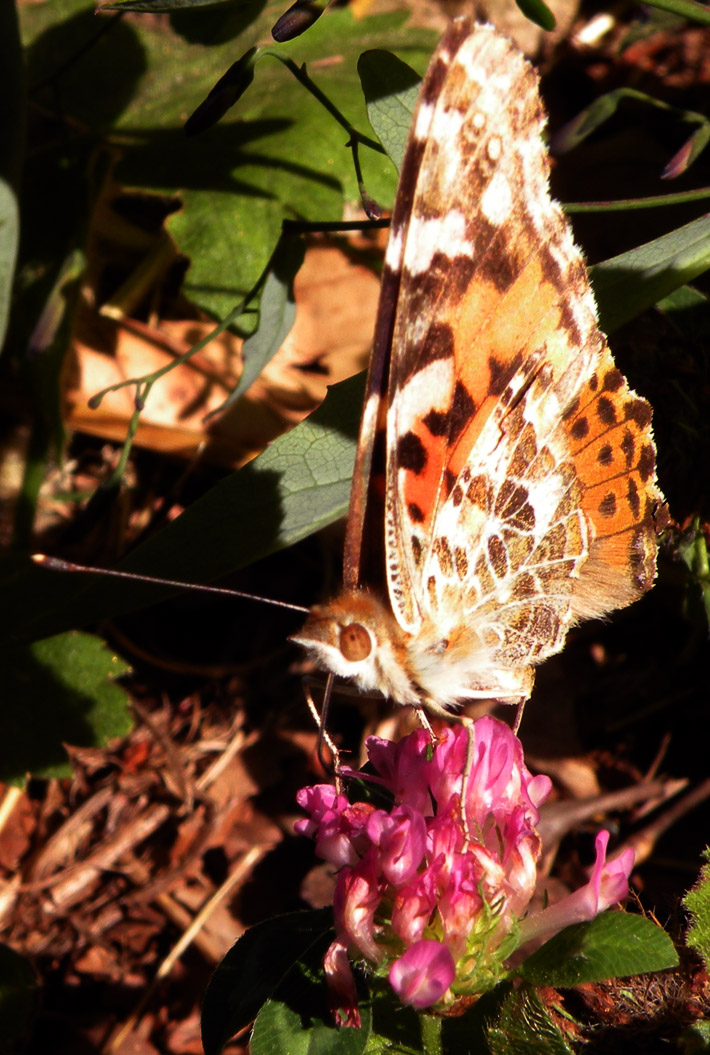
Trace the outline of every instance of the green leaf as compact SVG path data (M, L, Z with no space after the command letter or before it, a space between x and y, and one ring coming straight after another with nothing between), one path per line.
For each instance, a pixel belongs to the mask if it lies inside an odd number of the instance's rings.
M623 87L601 95L556 133L551 144L553 154L564 153L572 149L588 137L614 114L623 102L632 101L675 116L679 124L695 124L700 126L666 165L661 175L663 179L675 178L684 172L705 148L710 138L710 123L704 115L698 112L680 108L635 89Z
M572 150L581 143L616 112L622 99L627 98L626 89L618 89L599 96L588 106L581 111L561 128L555 135L551 143L552 154L562 154ZM637 98L641 93L634 93L633 98ZM648 96L648 101L651 105L653 100Z
M675 324L683 326L684 313L698 310L705 313L708 305L708 299L703 293L691 286L681 286L658 302L656 306L661 311L672 317Z
M23 374L24 381L31 393L35 414L21 491L16 511L14 541L19 547L28 545L32 535L36 507L49 458L61 463L65 438L63 422L64 407L60 389L75 305L79 292L80 279L85 263L82 254L75 250L63 263L56 280L29 339Z
M333 936L331 909L320 909L275 917L254 926L239 939L215 970L205 995L202 1013L202 1038L206 1055L218 1055L228 1039L251 1023L267 1000L273 997L298 965L306 962L318 968ZM320 985L320 1004L324 1008L322 979Z
M195 8L227 8L235 6L247 7L253 5L253 0L111 0L111 2L98 2L96 11L113 10L152 12L161 12Z
M541 0L516 0L517 5L521 12L531 21L547 32L555 29L557 23L554 15L548 6Z
M365 1051L367 1055L396 1055L401 1052L405 1055L411 1055L422 1050L422 1027L419 1013L412 1008L402 1004L387 982L382 983L370 993L370 1006L372 1020L372 1026ZM365 1013L362 1000L360 1006L361 1014Z
M684 1055L707 1055L710 1051L710 1022L706 1019L694 1022L681 1033L678 1046Z
M491 1026L495 1026L504 1004L513 988L509 981L499 983L491 990L484 993L461 1015L445 1018L442 1024L442 1044L445 1052L465 1052L469 1055L491 1055L487 1040L487 1033Z
M262 57L253 84L227 118L200 136L185 138L183 124L238 56L265 39L284 8L283 0L269 0L263 7L219 4L225 25L212 44L192 42L175 30L176 17L197 25L209 12L175 11L171 20L121 19L81 59L36 94L37 105L53 108L59 91L66 120L87 130L81 142L107 137L122 152L115 176L122 184L177 198L183 206L171 215L168 226L180 252L192 262L184 283L187 295L202 308L220 319L251 289L267 265L286 217L315 221L342 220L344 203L359 200L358 182L343 129L276 58ZM348 9L332 9L300 38L268 50L307 65L315 83L360 131L368 131L365 104L360 92L355 61L364 49L387 46L415 65L425 65L436 35L405 25L406 13L371 16L356 21ZM79 0L55 0L50 4L20 5L25 40L31 40L29 80L34 84L48 78L95 33L105 19ZM378 202L392 202L397 180L387 157L364 148L360 158L367 190ZM240 33L229 32L229 10Z
M38 999L38 985L35 972L30 962L7 945L1 944L0 949L0 1036L2 1040L2 1049L7 1052L14 1051L16 1046L25 1050Z
M0 175L0 351L2 351L9 322L10 304L19 240L19 212L16 194L8 183Z
M703 25L710 25L710 11L706 6L691 0L648 0L648 6L664 11Z
M0 65L0 159L0 352L3 347L7 330L11 295L19 241L19 210L17 196L24 146L25 112L24 71L16 3L0 3L0 39L2 50Z
M490 1055L572 1055L572 1050L567 1044L561 1032L551 1018L536 992L529 986L523 985L509 993L496 1017L489 1025L486 1032Z
M311 534L347 512L365 377L360 375L332 387L321 407L297 428L275 441L258 459L220 482L161 532L135 550L119 567L123 570L204 583L212 581ZM45 570L22 558L0 563L4 622L0 633L15 639L35 639L153 604L177 593L175 588Z
M0 781L22 786L27 774L43 778L68 776L72 773L63 743L84 747L103 746L112 738L125 735L132 725L126 693L114 680L129 671L128 666L99 639L88 634L71 632L40 641L25 647L5 647L0 654L0 663L3 673L3 702L0 714Z
M284 342L295 321L296 309L293 288L294 279L304 260L306 245L304 237L284 234L280 240L274 252L261 296L258 329L243 343L243 372L238 384L221 409L226 409L253 383Z
M270 1000L265 1003L255 1022L250 1045L250 1055L358 1055L365 1051L369 1036L369 1016L366 1008L361 1009L362 1025L358 1028L336 1026L323 1000L324 981L307 980L303 977L288 1000Z
M710 268L710 218L702 217L668 234L590 268L590 275L599 307L602 330L608 334L669 294Z
M372 50L362 54L358 61L358 72L367 106L367 112L370 125L398 171L401 167L410 126L422 79L412 68L388 51Z
M682 903L690 915L691 921L686 937L686 943L700 955L707 965L710 961L710 849L705 849L704 855L706 862L701 869L700 875L696 884L686 895Z
M692 591L686 600L686 618L695 619L699 601L701 606L705 623L710 626L710 554L708 550L708 543L701 525L700 517L696 516L678 538L675 544L675 556L686 565L692 582L697 590L697 595ZM703 308L704 317L707 318L707 311Z
M524 961L518 972L528 981L537 985L564 987L666 969L677 965L678 957L671 939L660 927L643 917L621 912L609 911L588 922L573 925L560 932Z

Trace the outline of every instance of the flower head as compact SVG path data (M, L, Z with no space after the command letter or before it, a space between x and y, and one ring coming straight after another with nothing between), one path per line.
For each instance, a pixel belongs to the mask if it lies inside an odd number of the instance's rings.
M432 752L428 735L421 729L395 744L372 736L367 743L369 759L377 774L367 778L390 792L394 802L389 810L362 803L354 804L325 785L301 790L298 801L311 815L297 824L297 830L314 838L318 854L339 868L333 904L337 936L326 958L327 973L341 1007L340 1021L353 1023L352 994L344 964L344 951L368 963L378 977L387 978L403 1002L419 1009L450 1004L458 995L475 995L493 987L508 969L507 960L518 946L539 933L594 914L625 895L631 859L605 865L606 840L599 840L597 862L588 885L574 894L555 927L554 908L525 920L535 887L541 846L537 830L538 808L550 792L549 778L531 775L524 764L521 744L505 724L487 716L474 723L445 729Z

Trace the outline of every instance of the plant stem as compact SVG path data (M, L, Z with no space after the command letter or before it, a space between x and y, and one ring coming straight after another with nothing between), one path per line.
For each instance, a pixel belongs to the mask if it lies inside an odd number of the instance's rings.
M442 1055L441 1036L441 1025L442 1021L440 1017L426 1014L419 1015L420 1023L423 1055Z
M307 73L305 65L300 66L292 60L274 52L269 52L285 65L296 79L312 94L340 125L344 128L351 140L369 147L379 153L385 154L384 149L380 143L373 139L360 133L353 126L313 81Z

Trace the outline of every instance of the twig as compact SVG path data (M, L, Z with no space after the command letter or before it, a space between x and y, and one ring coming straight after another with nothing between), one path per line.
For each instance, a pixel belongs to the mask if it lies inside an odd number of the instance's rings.
M194 918L173 948L160 965L153 979L133 1012L104 1048L104 1055L115 1055L123 1043L132 1033L144 1010L162 979L168 975L179 958L194 940L196 935L221 901L240 883L248 876L259 861L271 848L271 844L263 844L251 848L244 856L236 867L234 871L216 891Z
M0 803L0 833L3 830L23 792L21 788L14 786L8 786Z

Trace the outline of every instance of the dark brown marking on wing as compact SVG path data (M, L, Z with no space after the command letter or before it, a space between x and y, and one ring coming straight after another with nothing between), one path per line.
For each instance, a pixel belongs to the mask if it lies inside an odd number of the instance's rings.
M613 392L618 391L624 383L624 378L616 366L606 371L603 381L603 390Z
M604 444L600 449L597 455L597 460L601 465L606 466L610 465L613 460L613 450L610 444Z
M599 504L598 509L601 516L605 518L610 518L615 515L617 506L616 497L613 492L609 492L604 497Z
M495 513L512 526L524 531L532 531L535 526L535 513L528 501L528 492L523 486L514 484L511 480L505 480L500 488L495 505Z
M419 476L424 470L428 460L426 450L419 437L414 432L409 431L400 438L397 447L397 463L399 467Z
M646 482L651 479L655 470L655 450L654 445L650 442L645 443L638 460L638 470L643 481Z
M617 422L616 409L612 400L605 396L600 396L596 403L596 410L600 421L605 425L611 425Z
M587 436L590 430L588 419L584 416L577 418L571 427L570 432L573 438L577 440L582 440Z
M638 519L640 512L640 500L638 487L633 477L629 476L627 483L627 500L634 516L634 517Z
M522 364L523 360L523 353L519 352L509 360L505 361L500 361L491 355L488 359L488 370L490 375L489 394L496 396L500 396L505 389L510 379L518 370Z

